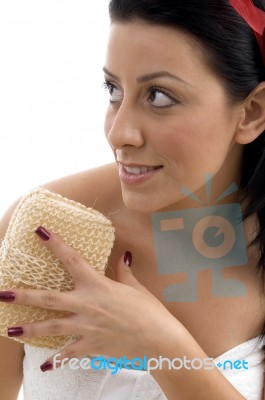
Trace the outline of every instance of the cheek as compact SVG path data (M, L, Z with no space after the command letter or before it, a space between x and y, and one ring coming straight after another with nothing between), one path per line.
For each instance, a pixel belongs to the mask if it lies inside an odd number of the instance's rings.
M111 129L113 122L113 118L111 116L109 111L107 111L105 117L104 126L104 130L105 136L107 139L108 141L108 135Z
M228 132L219 124L214 123L212 124L202 119L194 118L186 118L160 126L160 130L156 126L156 148L162 156L176 162L176 163L183 162L187 168L189 166L197 169L206 169L220 164L225 157L229 147L229 143Z
M202 140L198 138L200 136L198 131L196 128L197 124L195 125L191 124L189 120L177 120L172 121L162 124L154 126L153 135L157 151L161 153L161 155L172 158L178 159L182 159L195 156L198 152L200 148Z

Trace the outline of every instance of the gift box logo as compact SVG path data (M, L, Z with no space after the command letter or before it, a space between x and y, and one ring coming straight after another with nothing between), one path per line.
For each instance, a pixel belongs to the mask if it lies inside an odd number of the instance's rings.
M244 265L248 262L247 257L242 218L242 211L239 203L229 204L158 213L152 214L152 226L157 264L157 268L160 274L169 274L186 273L186 283L181 283L169 286L164 290L164 301L175 301L179 302L196 301L198 297L198 271L212 269L212 295L219 297L241 297L246 295L246 288L243 283L235 279L226 279L222 277L223 268ZM216 200L216 203L238 189L234 183L229 187L225 193ZM206 190L209 198L210 192L211 179L207 176ZM202 202L186 189L181 192L187 194L200 203Z

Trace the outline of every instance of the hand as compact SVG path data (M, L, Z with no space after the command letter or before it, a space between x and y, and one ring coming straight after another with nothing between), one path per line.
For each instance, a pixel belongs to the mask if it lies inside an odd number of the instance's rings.
M129 265L131 261L131 255L128 251L119 261L117 271L117 282L110 279L100 274L83 258L72 248L65 243L60 237L53 232L38 228L36 232L43 239L43 243L67 268L75 283L75 289L68 292L57 292L44 290L22 289L10 289L14 294L12 304L32 305L53 310L66 311L72 313L66 317L53 320L48 320L22 325L17 332L22 337L55 336L62 335L78 335L79 339L62 349L58 360L75 358L87 355L101 355L118 358L125 356L129 359L137 357L150 356L154 355L157 339L160 345L164 337L167 341L168 329L175 329L181 325L168 311L159 300L148 291L133 275ZM9 331L9 337L15 332L13 327ZM4 299L4 291L0 299Z

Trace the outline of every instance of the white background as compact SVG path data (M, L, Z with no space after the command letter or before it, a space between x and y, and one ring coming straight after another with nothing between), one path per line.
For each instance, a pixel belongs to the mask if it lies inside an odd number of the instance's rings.
M108 96L102 85L104 79L102 70L109 27L108 10L108 0L91 1L87 0L0 0L0 168L1 174L0 215L19 197L36 186L76 172L113 161L113 156L104 136L104 115L108 101Z
M87 0L0 0L0 169L1 173L0 208L0 216L19 197L36 186L76 172L113 161L113 155L104 137L104 115L109 98L102 87L103 77L102 70L109 26L108 11L108 0L91 1Z

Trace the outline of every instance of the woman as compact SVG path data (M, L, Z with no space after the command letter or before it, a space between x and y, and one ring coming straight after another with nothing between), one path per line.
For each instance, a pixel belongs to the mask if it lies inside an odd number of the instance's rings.
M192 399L263 399L263 356L262 352L265 302L262 288L265 257L264 244L264 199L263 176L264 172L265 88L265 56L262 33L249 28L249 0L239 2L245 18L239 16L237 4L224 0L157 1L151 0L111 0L110 5L111 27L105 66L105 85L109 92L110 104L106 114L105 133L115 157L116 163L51 182L46 187L91 207L97 198L96 209L111 217L116 230L116 240L105 278L100 276L55 234L41 227L36 231L45 246L64 262L76 282L76 289L69 293L58 293L48 299L38 291L9 289L8 293L1 293L2 301L53 308L71 311L75 317L9 328L9 337L54 335L60 333L81 335L80 340L59 351L58 360L83 357L88 354L119 358L125 356L129 359L137 357L202 360L215 358L215 368L161 368L148 373L123 369L113 377L109 371L88 371L54 370L54 353L25 346L24 372L26 392L29 399ZM193 244L185 242L187 257L174 257L174 243L164 254L155 223L159 217L185 214L187 222L192 224L194 217L206 207L215 215L219 206L240 204L245 214L244 227L247 259L238 251L222 274L217 275L212 267L196 270L197 282L189 281L190 266L186 263L194 246L201 251L200 231L193 234ZM1 337L1 398L16 399L22 375L23 348L20 344ZM1 231L3 236L13 210L14 205L2 220ZM205 174L211 176L212 190L210 195L205 188ZM230 369L221 369L221 363L231 358L233 363ZM207 239L217 250L220 244L214 235ZM97 308L97 315L92 317L91 298ZM254 3L264 11L265 3L260 0ZM239 191L232 190L221 195L237 184ZM163 264L159 263L162 254Z

